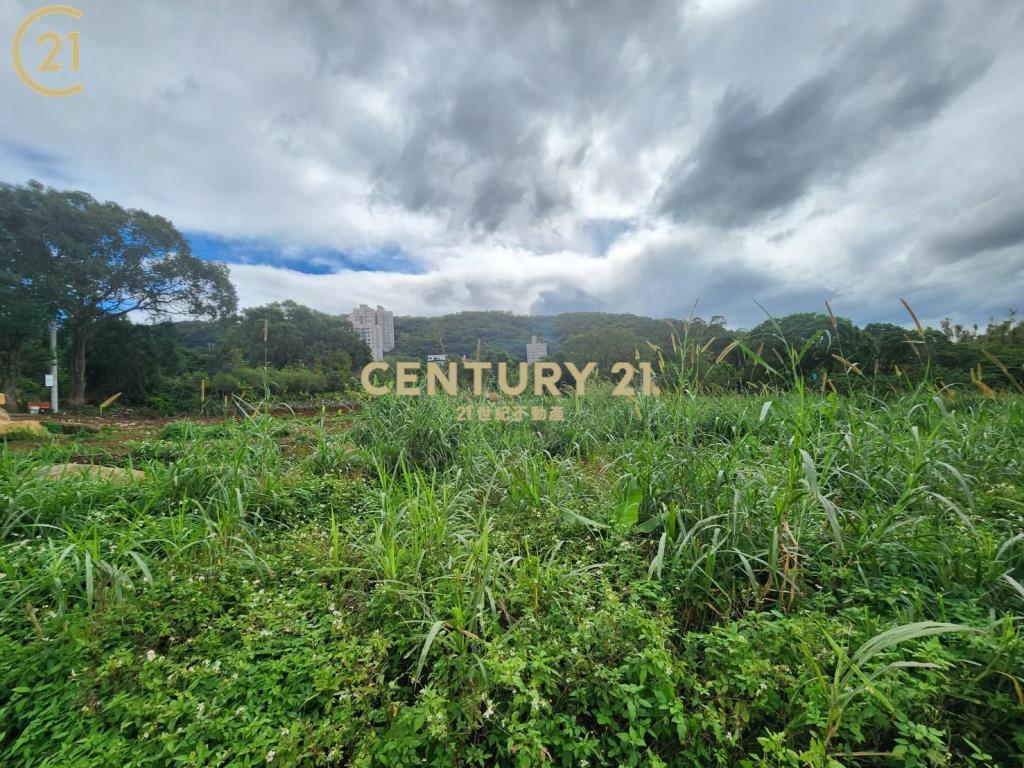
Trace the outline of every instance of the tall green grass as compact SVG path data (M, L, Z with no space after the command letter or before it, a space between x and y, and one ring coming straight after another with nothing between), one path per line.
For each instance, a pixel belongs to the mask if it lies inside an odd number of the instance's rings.
M195 764L448 765L1017 765L1024 755L1024 588L1024 399L951 391L928 383L895 397L813 391L798 376L799 349L766 364L781 385L745 395L703 395L698 371L657 398L619 399L600 386L584 399L562 398L565 421L459 421L460 398L378 398L343 425L328 417L276 420L258 412L231 424L171 424L154 444L129 447L146 478L125 486L85 478L45 481L39 470L75 447L62 443L0 457L0 690L0 754L5 765L191 762ZM58 713L32 694L42 691L63 704Z

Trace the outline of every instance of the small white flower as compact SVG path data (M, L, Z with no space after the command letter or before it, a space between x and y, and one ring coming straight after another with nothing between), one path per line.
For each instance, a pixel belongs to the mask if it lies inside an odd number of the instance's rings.
M147 661L151 662L155 660L157 655L154 650L151 649L147 651L146 656Z
M266 761L268 764L273 761L276 755L276 750L268 750L266 757Z

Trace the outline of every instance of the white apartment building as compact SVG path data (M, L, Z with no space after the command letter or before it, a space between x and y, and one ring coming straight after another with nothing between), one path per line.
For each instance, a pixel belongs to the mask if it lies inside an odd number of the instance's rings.
M374 309L365 304L361 304L352 311L348 317L354 329L365 341L370 349L373 360L378 361L383 359L384 355L395 347L394 334L393 313L379 305Z
M544 342L538 342L536 335L532 335L530 343L526 345L526 357L527 363L534 363L546 357L548 353L547 344Z

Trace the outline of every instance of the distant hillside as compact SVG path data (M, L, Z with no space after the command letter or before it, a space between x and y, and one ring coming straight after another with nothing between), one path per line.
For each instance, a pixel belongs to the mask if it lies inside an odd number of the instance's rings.
M398 316L394 318L396 346L393 355L410 359L421 359L430 354L445 352L452 355L475 355L478 337L483 352L505 353L514 358L525 358L525 346L533 334L548 344L550 355L560 351L569 337L585 334L627 333L641 343L648 341L665 348L670 345L671 323L678 331L679 321L661 320L629 314L582 312L553 315L518 315L505 311L468 311L432 317ZM184 348L206 353L221 347L230 335L230 331L242 320L216 322L204 321L179 321L171 324L180 345ZM277 323L272 323L271 337L279 333ZM249 324L262 333L261 323Z
M662 347L670 345L670 321L653 319L635 315L591 312L523 316L501 311L468 311L435 317L396 316L394 321L396 343L395 356L409 358L422 358L429 354L470 355L475 354L478 337L483 352L503 352L515 358L525 358L525 346L534 334L547 343L552 355L561 349L566 339L574 335L593 332L627 331L641 341L649 341Z

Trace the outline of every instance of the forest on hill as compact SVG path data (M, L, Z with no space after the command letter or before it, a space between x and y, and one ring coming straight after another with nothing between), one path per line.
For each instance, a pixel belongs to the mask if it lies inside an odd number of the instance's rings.
M401 316L395 318L396 346L394 353L400 357L423 358L426 354L475 355L479 341L482 350L507 354L516 359L523 358L525 345L534 334L548 344L549 353L553 354L562 349L569 338L577 335L612 331L628 333L633 338L665 347L670 345L675 321L668 319L656 319L629 314L594 312L578 312L553 315L516 315L510 312L490 311L466 311L437 317Z

